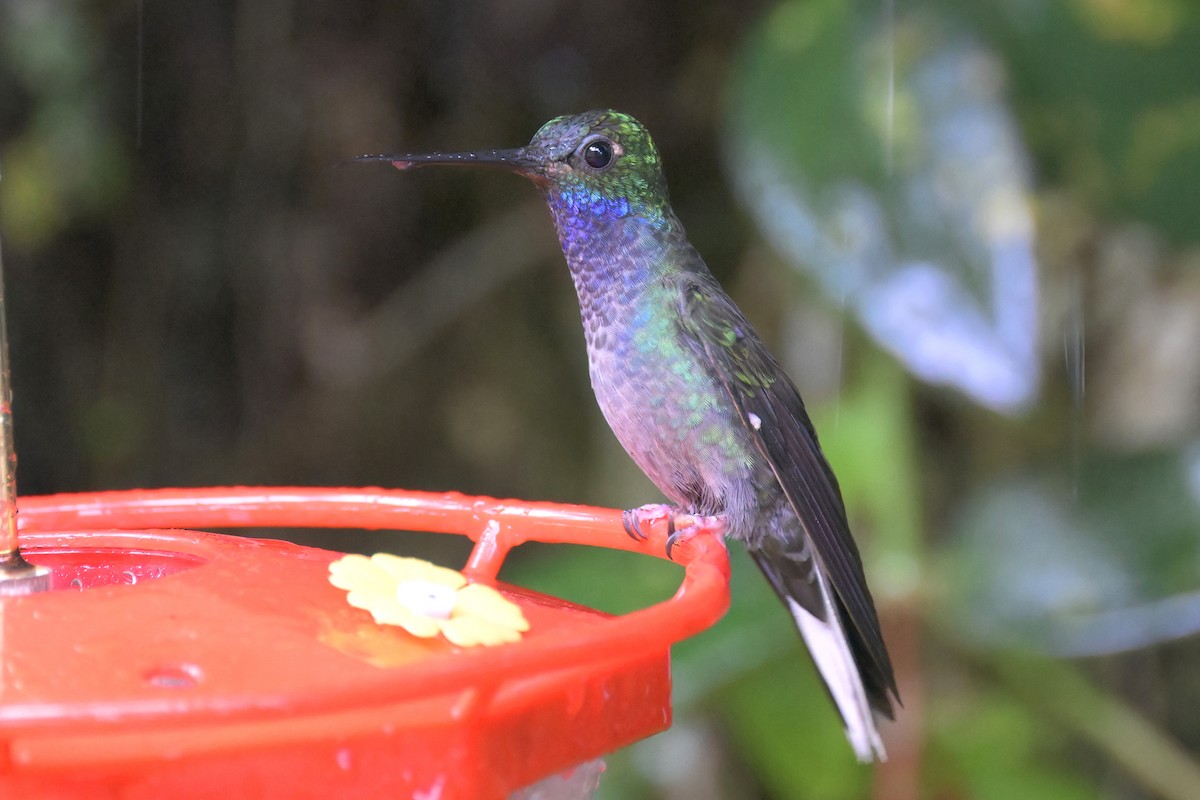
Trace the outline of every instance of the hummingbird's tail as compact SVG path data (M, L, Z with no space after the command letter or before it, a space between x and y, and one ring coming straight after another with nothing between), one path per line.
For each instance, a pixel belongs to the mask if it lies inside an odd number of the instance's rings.
M797 558L795 553L780 557L764 550L750 547L749 552L789 610L822 680L842 718L846 735L859 761L886 760L886 753L875 724L873 708L860 666L837 608L837 602L821 569L808 557ZM890 716L890 704L880 712Z

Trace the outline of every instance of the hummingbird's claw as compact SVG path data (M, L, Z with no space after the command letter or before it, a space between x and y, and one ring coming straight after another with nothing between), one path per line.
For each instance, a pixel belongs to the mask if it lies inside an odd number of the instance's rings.
M644 541L648 535L641 530L640 524L635 509L623 511L621 517L624 530L630 537L637 541Z
M672 552L675 546L681 542L685 542L703 531L720 535L725 532L726 519L723 515L703 516L688 512L683 509L663 504L649 504L622 512L622 524L625 531L630 537L639 542L645 541L649 535L644 526L665 519L667 528L666 553L668 558L673 560Z
M642 529L644 525L663 519L668 520L668 534L674 531L673 521L679 510L671 506L663 504L647 504L636 508L627 510L622 512L622 525L627 534L632 538L640 542L647 540L649 533Z
M679 542L686 542L701 532L707 532L719 535L725 533L726 519L723 515L703 516L691 514L672 515L668 523L668 536L666 544L666 553L668 558L673 560L672 550Z

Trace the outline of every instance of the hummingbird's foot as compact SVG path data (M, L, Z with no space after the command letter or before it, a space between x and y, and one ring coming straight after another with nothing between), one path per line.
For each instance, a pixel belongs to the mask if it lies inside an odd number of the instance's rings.
M668 558L672 558L672 550L676 544L687 541L701 532L706 532L721 536L726 531L726 517L722 515L704 516L688 512L681 508L664 504L649 504L622 512L622 523L627 535L640 542L646 540L649 536L643 526L664 520L667 524L667 536L666 551Z
M692 514L676 514L671 516L668 522L668 536L666 546L666 553L669 559L673 560L672 551L676 544L688 541L699 533L706 532L716 535L724 534L726 527L726 517L722 515L704 516Z
M643 529L643 525L666 519L669 525L680 509L664 504L647 504L640 507L622 512L622 523L625 531L632 538L638 541L645 541L649 535Z

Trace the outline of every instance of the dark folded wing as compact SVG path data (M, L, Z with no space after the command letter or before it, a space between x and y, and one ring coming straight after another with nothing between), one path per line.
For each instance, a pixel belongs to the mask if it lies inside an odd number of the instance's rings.
M873 705L890 716L891 704L887 694L897 695L894 676L856 545L852 539L838 483L822 452L799 393L728 296L708 273L685 273L681 278L681 328L697 355L707 364L728 392L762 456L768 461L783 491L799 519L835 595Z

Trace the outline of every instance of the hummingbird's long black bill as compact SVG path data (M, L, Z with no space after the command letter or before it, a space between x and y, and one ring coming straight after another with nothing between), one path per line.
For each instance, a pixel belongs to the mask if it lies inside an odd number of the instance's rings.
M355 162L384 161L401 170L428 165L480 165L500 167L519 172L528 172L541 166L541 161L531 157L526 148L514 148L450 153L437 152L422 154L375 154L363 155L355 158Z

